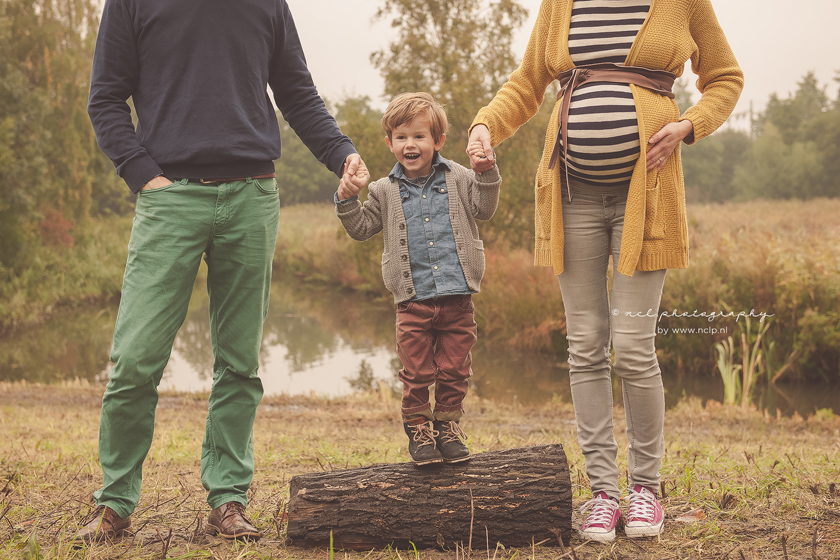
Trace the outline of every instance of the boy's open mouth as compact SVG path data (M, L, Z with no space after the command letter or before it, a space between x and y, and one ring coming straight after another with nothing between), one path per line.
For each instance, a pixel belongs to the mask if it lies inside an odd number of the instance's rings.
M406 154L404 155L405 159L410 160L408 161L413 161L419 158L421 154L417 153L414 153L410 154Z

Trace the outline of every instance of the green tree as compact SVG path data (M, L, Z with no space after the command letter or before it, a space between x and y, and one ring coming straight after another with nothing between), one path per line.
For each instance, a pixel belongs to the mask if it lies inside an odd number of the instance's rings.
M278 113L282 150L282 156L274 162L276 171L281 204L288 205L316 202L329 202L338 185L338 178L318 161L282 117Z
M336 118L341 128L353 141L357 149L364 159L373 180L386 176L394 166L395 160L385 142L385 133L382 128L381 123L382 113L370 106L371 100L366 96L345 98L337 105Z
M69 243L85 223L90 213L93 185L113 183L112 173L98 149L85 109L99 7L93 0L0 0L0 119L0 263L7 268L22 265L35 247L43 243Z
M518 64L512 49L513 32L524 22L528 12L515 0L494 0L487 2L470 2L466 0L385 0L377 15L379 19L389 18L398 35L387 48L373 53L370 59L385 80L385 93L388 98L405 91L427 91L445 106L451 126L443 152L450 159L468 166L465 150L469 126L478 110L489 102ZM539 113L517 132L516 136L500 145L496 150L503 181L499 209L492 221L482 225L482 233L489 240L502 239L516 246L528 247L533 236L534 197L533 184L556 91L550 91Z
M762 127L763 132L753 143L745 155L744 162L735 169L734 180L737 193L735 199L739 201L761 198L775 199L810 198L817 195L813 190L821 171L816 146L813 142L796 142L788 144L783 134L773 123L767 123Z
M725 129L717 132L695 144L682 146L682 161L685 181L686 201L694 203L722 202L732 200L736 195L734 184L735 168L743 159L752 142L745 131Z
M375 17L379 19L391 18L391 26L396 30L397 38L387 48L373 53L370 59L385 80L385 96L392 97L404 91L427 91L445 106L451 126L450 136L457 144L466 146L467 129L478 109L487 103L517 65L511 48L514 30L521 26L528 13L516 0L494 0L489 3L471 0L385 0Z
M821 87L813 71L809 71L798 83L797 91L785 99L780 99L776 93L772 94L765 110L758 120L758 128L760 133L764 131L764 127L771 124L780 132L786 144L805 139L802 134L809 123L818 118L829 109L830 105L825 86Z
M753 198L811 198L821 196L840 197L840 103L830 101L825 86L820 86L813 72L809 72L799 81L797 91L783 100L773 93L764 113L758 119L759 136L744 156L735 173L736 200L747 200Z

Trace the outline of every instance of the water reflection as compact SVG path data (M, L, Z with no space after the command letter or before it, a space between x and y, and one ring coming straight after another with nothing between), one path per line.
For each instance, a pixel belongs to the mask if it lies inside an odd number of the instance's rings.
M82 307L65 310L50 319L47 324L22 328L7 336L0 339L0 380L13 381L23 380L41 383L52 383L77 377L92 382L98 381L100 373L108 367L110 346L117 309L117 305L113 303L98 307Z
M273 284L270 309L265 325L261 355L261 376L267 394L316 394L337 396L353 392L354 386L378 388L380 383L397 390L396 373L400 366L394 351L394 312L392 302L371 300L329 290L317 289L282 279ZM93 382L105 382L110 365L108 359L117 306L113 305L66 310L44 325L22 329L0 340L0 380L26 380L31 382L52 383L77 377ZM534 405L552 400L571 401L565 356L515 353L503 346L490 344L480 338L473 354L472 391L485 399ZM208 391L212 382L212 353L208 315L208 299L203 282L198 283L192 297L187 317L175 341L171 360L165 371L162 387L187 391ZM789 415L795 410L806 416L819 408L830 408L840 413L840 387L791 385L782 387L783 393L761 387L756 396L759 405L775 414L776 408ZM723 388L718 376L685 377L676 372L664 371L666 404L670 407L686 396L722 400ZM614 379L614 395L620 400L620 382Z

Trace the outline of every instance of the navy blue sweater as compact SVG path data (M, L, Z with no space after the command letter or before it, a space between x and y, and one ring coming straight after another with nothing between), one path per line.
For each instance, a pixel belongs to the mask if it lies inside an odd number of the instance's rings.
M279 110L308 148L327 167L340 176L345 158L355 150L351 141L343 135L322 101L312 81L289 8L285 0L106 0L94 55L88 111L100 146L134 193L160 173L169 178L228 178L258 175L274 172L273 160L280 157L280 137L275 112L265 87L269 84ZM131 119L127 98L132 96L138 119L136 132Z

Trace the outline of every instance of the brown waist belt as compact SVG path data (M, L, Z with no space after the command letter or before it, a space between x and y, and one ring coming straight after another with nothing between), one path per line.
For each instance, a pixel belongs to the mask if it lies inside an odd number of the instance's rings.
M206 178L198 179L199 182L203 184L214 184L232 182L240 181L244 181L248 179L248 177L231 177L229 178ZM252 179L275 178L277 174L273 173L268 173L266 174L250 176L251 180Z
M675 96L672 90L676 76L670 72L631 66L623 66L611 63L601 63L597 64L582 65L562 73L558 77L560 88L556 99L562 98L561 108L558 114L558 122L559 128L549 163L549 169L553 169L559 157L562 143L562 153L565 166L565 175L569 198L571 203L571 191L569 183L567 155L568 146L567 135L567 126L570 101L573 93L578 86L587 82L613 82L629 84L633 84L673 99Z

